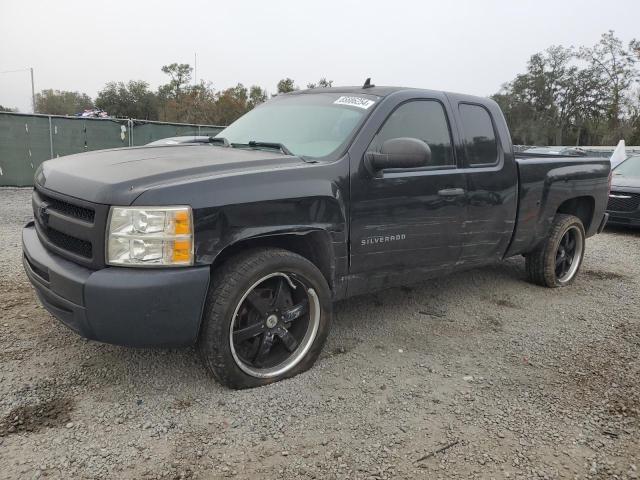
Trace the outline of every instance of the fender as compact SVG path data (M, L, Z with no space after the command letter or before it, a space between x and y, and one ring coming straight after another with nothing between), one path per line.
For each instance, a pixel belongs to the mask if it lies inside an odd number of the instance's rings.
M216 208L194 210L194 218L196 238L195 247L195 256L197 264L212 264L225 248L251 239L287 235L305 236L311 232L324 232L327 244L333 245L336 256L346 256L346 220L336 199L325 197L310 197L273 200L264 202L225 206Z
M188 204L193 207L195 240L194 251L196 265L212 265L224 250L238 243L269 236L295 235L302 236L314 231L324 231L335 258L347 258L349 182L348 169L348 156L331 163L305 163L301 161L268 171L259 170L236 172L193 178L189 181L151 188L135 199L134 205Z

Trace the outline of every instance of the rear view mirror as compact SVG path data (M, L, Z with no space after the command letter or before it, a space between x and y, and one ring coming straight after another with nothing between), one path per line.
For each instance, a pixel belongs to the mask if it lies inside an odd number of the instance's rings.
M416 138L402 137L387 140L382 144L381 152L367 152L365 155L365 160L370 171L375 171L392 168L416 168L428 166L431 160L431 151L429 146L423 141Z

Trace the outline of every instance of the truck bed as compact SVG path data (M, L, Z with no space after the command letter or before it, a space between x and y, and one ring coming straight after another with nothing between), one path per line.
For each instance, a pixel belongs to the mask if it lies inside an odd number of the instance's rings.
M530 252L546 237L554 217L559 212L566 208L568 212L571 206L579 205L579 216L583 222L587 236L595 235L599 226L598 219L602 218L605 211L609 188L610 163L607 158L589 157L555 156L532 154L516 154L516 162L518 174L518 204L516 222L513 239L507 252L506 257Z

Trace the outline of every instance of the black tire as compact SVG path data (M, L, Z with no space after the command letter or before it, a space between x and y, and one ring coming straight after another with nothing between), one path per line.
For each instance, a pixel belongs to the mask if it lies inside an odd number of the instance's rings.
M248 250L228 260L213 274L203 315L203 322L199 338L198 348L204 363L217 381L229 387L238 389L257 387L294 376L309 369L319 356L328 334L332 317L332 304L330 290L324 277L315 265L303 257L287 250L271 248ZM282 276L287 280L286 287L294 280L299 285L304 285L306 289L294 291L309 296L307 312L298 313L299 318L308 317L305 334L292 352L288 354L289 345L272 334L270 346L282 342L279 346L281 355L296 356L295 363L281 374L272 373L266 377L255 376L267 371L251 365L250 361L244 362L239 355L232 330L237 327L234 318L241 308L252 313L255 318L263 318L245 305L251 305L252 288L271 277ZM264 342L264 333L263 338L255 337L248 341ZM255 369L257 373L246 372Z
M572 283L578 273L584 257L586 239L584 227L580 219L572 215L564 214L558 214L555 218L547 238L533 251L526 255L526 269L529 280L536 284L551 288L563 287ZM575 250L570 262L565 255L565 242L571 242L572 236L575 243ZM558 262L564 262L565 270L562 266L558 268Z

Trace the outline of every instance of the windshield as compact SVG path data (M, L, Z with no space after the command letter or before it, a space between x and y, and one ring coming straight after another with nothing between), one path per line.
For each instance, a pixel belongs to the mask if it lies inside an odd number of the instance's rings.
M640 156L632 156L617 166L614 170L614 175L618 176L618 175L626 177L640 177Z
M372 108L379 97L358 94L348 95L336 93L316 93L289 95L277 97L247 113L217 135L227 140L233 146L249 146L249 142L281 144L295 155L314 158L325 157L334 153L349 140L352 133Z

